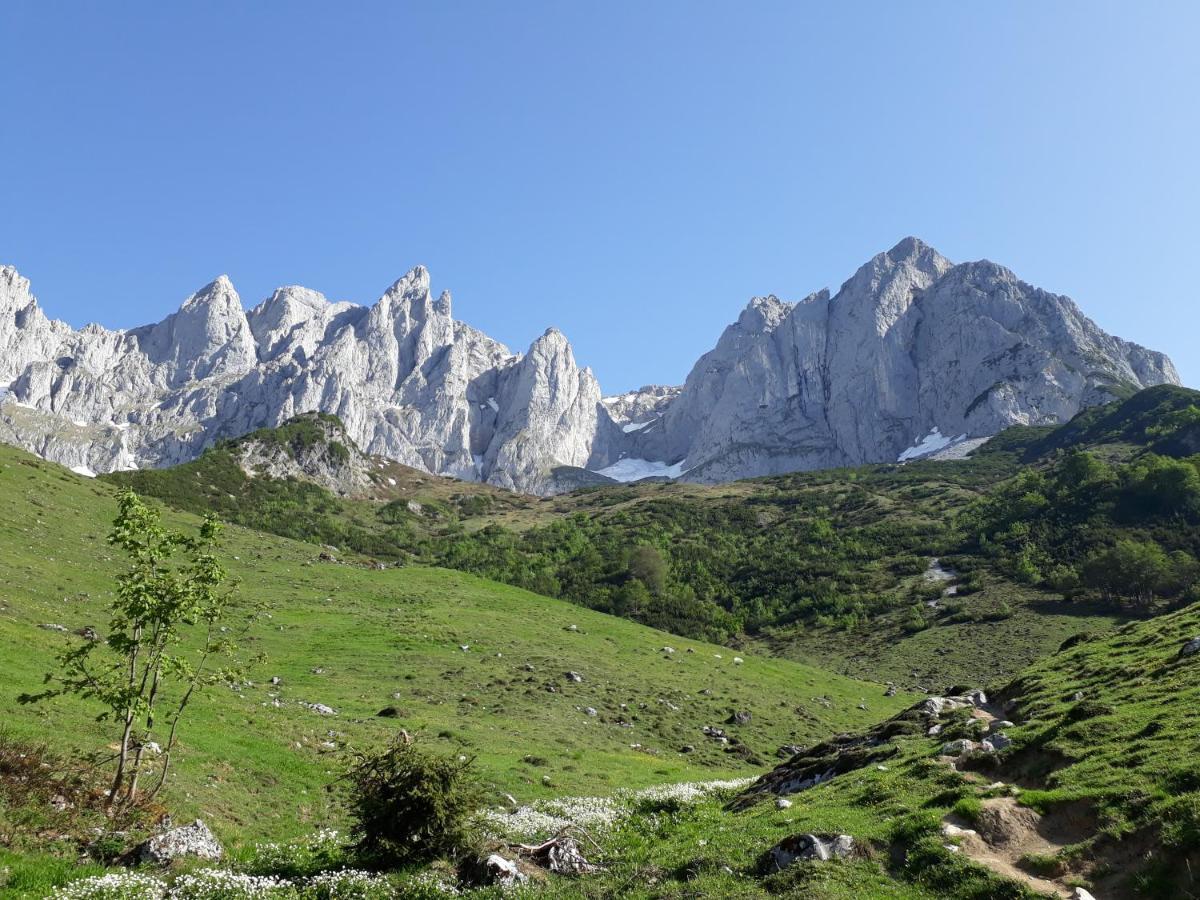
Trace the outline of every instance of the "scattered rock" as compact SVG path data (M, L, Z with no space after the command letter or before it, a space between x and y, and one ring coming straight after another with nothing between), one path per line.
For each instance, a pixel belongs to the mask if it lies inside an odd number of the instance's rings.
M587 716L592 717L596 717L598 714L597 710L593 707L588 706L583 709L583 711Z
M776 808L780 810L788 809L792 806L792 802L784 797L778 797L775 802Z
M301 706L323 716L330 716L337 715L336 710L322 703L314 703L300 702Z
M151 837L136 849L136 856L143 862L158 864L165 864L179 858L192 857L209 860L220 860L223 855L222 847L202 820L197 819L189 825L178 827Z
M894 697L897 693L897 689L894 684L886 688L884 696L887 697Z
M582 683L584 679L581 674L573 671L567 671L565 675L566 680L573 683Z
M980 690L973 690L962 695L948 696L935 696L927 698L921 706L921 712L932 718L938 718L946 712L957 709L985 706L987 702L986 694Z
M44 624L40 624L38 627L44 630L59 632L67 632L68 630L65 626L55 623L46 623Z
M376 715L377 717L388 718L399 718L399 708L393 706L389 706L380 710Z
M798 861L824 861L847 858L853 854L855 847L854 839L849 835L825 835L801 834L786 838L769 851L765 859L765 867L769 872L780 871Z
M100 637L96 629L90 626L85 626L74 631L73 634L81 637L88 641L96 642L100 640Z
M1200 635L1183 644L1179 652L1179 658L1185 658L1200 653Z
M782 746L777 750L776 754L779 758L786 759L790 759L794 756L802 752L804 748L803 748L798 745L792 745L791 744Z
M272 676L270 680L270 684L276 686L281 684L282 680L279 676Z
M740 665L744 663L744 659L740 657L734 657L732 662L736 665Z
M941 754L947 756L961 756L980 749L980 745L973 741L966 739L959 739L944 744L941 750Z
M982 748L985 752L998 751L1004 749L1012 744L1012 739L1007 736L1004 732L996 732L989 735L982 743Z
M752 721L752 714L748 711L734 711L726 721L727 724L746 725Z
M1076 887L1071 896L1073 900L1096 900L1096 898L1087 890L1081 887Z
M693 745L687 744L680 747L680 752L685 754L694 752L695 748Z
M947 822L942 825L942 836L949 838L959 838L976 835L976 831L970 829L966 829Z
M572 624L567 626L566 626L565 630L571 632L578 632L579 630L576 624Z

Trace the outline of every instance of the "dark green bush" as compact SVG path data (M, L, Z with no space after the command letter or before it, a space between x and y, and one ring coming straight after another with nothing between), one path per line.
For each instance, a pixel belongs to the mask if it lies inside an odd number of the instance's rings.
M427 861L469 849L474 840L469 819L482 802L482 791L471 760L432 753L410 743L396 742L383 751L360 755L347 777L354 849L366 864L385 866Z

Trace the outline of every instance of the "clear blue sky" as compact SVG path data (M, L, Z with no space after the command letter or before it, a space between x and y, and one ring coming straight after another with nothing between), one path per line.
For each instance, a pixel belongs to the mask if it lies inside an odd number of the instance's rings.
M571 2L285 3L52 3L9 0L0 7L0 258L31 278L44 309L76 325L92 320L123 327L161 318L191 292L224 271L250 306L280 284L301 283L335 298L368 303L416 262L431 268L435 290L452 289L456 315L521 351L551 323L563 329L609 394L649 382L677 383L752 295L772 292L789 300L840 282L872 254L916 233L954 260L990 257L1041 287L1073 296L1105 329L1172 354L1189 384L1200 384L1200 311L1195 284L1200 235L1200 5L1194 2L840 3Z

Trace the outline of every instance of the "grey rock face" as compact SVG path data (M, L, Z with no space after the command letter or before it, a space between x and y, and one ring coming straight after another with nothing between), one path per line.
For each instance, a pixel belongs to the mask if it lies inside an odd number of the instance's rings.
M1177 371L1166 357L1105 334L1069 300L1023 283L1008 270L987 261L956 266L916 239L909 238L867 263L833 296L821 291L792 306L773 297L756 298L689 375L681 394L663 416L663 442L653 449L672 462L684 459L685 479L710 482L761 474L896 460L941 451L950 443L990 436L1013 424L1050 424L1064 421L1085 407L1111 399L1114 387L1178 383Z
M8 391L0 408L0 438L87 473L167 465L189 460L216 440L283 423L298 413L323 410L340 416L350 437L366 454L379 455L427 471L529 491L541 491L555 466L583 466L588 460L599 411L599 389L589 370L579 370L564 336L549 331L522 357L452 317L450 296L431 297L427 271L418 267L399 280L370 308L334 302L303 288L283 288L248 313L224 276L186 300L180 310L159 324L120 333L92 326L77 331L43 316L29 292L29 283L10 268L0 269L0 382Z
M1110 398L1115 387L1179 382L1168 358L1105 334L1068 299L1036 289L990 261L955 265L912 237L865 264L834 296L824 290L794 304L773 297L756 298L698 361L682 387L653 386L606 399L589 369L579 367L566 337L551 328L521 356L451 316L450 294L431 295L427 270L415 267L369 308L336 301L301 287L282 287L248 313L224 276L188 298L178 311L157 324L122 332L91 325L78 330L45 317L17 271L0 266L0 438L87 474L184 462L215 442L316 410L338 415L360 450L431 472L544 495L582 485L651 477L717 482L754 475L959 453L1012 424L1051 424Z

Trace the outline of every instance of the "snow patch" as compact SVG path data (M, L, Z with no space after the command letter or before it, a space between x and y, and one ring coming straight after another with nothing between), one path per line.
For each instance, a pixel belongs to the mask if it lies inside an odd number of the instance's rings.
M491 408L493 412L499 412L499 406L497 401L495 397L489 397L487 401L487 405Z
M951 438L941 435L939 428L935 426L920 442L901 453L898 458L897 462L905 462L928 456L943 450L956 443L966 440L967 436L965 433L955 438Z
M640 423L631 423L625 424L622 428L623 433L633 433L641 430L654 423L654 419L649 421Z
M635 458L626 458L594 472L620 482L629 482L651 477L658 477L679 478L685 471L684 466L686 461L682 460L674 464L670 465L663 461L657 461Z
M90 478L96 478L96 473L88 467L84 465L71 467L71 471L82 476Z

